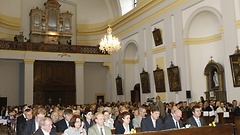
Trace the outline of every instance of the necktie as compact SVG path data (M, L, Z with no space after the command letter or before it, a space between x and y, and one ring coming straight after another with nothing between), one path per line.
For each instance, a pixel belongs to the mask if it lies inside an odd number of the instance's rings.
M100 135L105 135L103 133L102 126L100 129Z
M180 128L178 126L178 122L176 122L176 128Z
M201 127L201 124L199 119L197 119L198 128L199 127Z

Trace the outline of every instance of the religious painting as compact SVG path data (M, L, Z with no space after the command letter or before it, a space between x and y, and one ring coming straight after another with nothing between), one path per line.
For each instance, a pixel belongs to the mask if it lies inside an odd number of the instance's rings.
M156 92L165 92L165 82L163 69L160 69L157 65L157 68L154 72L153 70L155 84Z
M116 83L117 95L123 95L122 84L122 79L118 74L118 77L116 79Z
M148 72L147 72L143 69L142 73L140 73L141 84L142 88L142 93L150 93L150 85L149 76Z
M239 52L232 55L230 55L230 61L232 73L233 83L234 87L240 87L240 53Z
M158 46L163 44L162 36L161 31L160 29L155 28L153 32L152 32L155 44L155 46Z
M182 91L181 90L181 86L180 75L178 66L174 66L172 63L171 66L168 68L167 69L169 84L170 92Z
M100 103L104 104L105 102L105 98L104 94L97 94L95 95L96 99L95 98L96 102L96 103Z

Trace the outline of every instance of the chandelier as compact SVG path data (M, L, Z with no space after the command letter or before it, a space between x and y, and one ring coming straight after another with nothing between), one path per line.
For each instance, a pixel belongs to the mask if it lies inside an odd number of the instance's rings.
M104 53L113 54L111 53L115 52L119 51L121 47L120 44L120 43L117 37L112 37L112 28L111 30L110 25L107 30L108 35L105 35L104 38L101 39L100 45L99 49Z

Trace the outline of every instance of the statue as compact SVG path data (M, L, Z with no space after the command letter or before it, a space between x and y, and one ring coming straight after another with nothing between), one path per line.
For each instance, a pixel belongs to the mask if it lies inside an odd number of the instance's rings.
M213 79L214 85L215 87L219 87L219 80L218 75L216 71L214 71Z

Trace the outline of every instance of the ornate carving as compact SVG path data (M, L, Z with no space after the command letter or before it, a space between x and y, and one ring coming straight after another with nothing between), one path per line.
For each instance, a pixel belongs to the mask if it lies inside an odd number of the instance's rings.
M56 52L71 53L75 53L92 54L104 54L99 50L99 46L90 46L70 45L72 46L66 45L56 45L50 44L38 43L24 42L20 42L6 41L0 40L0 49L5 50L11 50L28 51L46 52Z

